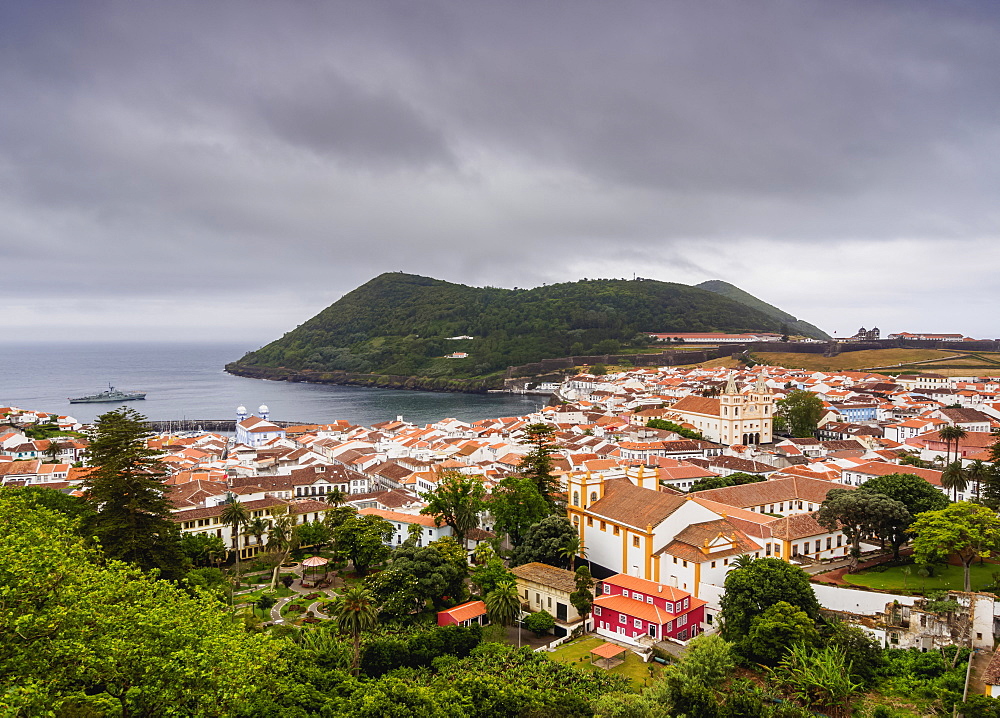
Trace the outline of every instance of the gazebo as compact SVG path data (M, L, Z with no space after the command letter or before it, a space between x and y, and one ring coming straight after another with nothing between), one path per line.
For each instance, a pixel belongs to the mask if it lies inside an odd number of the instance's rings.
M320 556L312 556L302 561L302 566L304 567L306 574L311 573L317 568L324 567L329 563L328 559ZM314 577L310 580L314 586L317 582ZM306 575L303 576L303 581L306 581ZM326 574L324 569L324 578Z
M593 657L593 664L607 670L615 667L625 662L625 658L622 655L629 649L612 643L606 642L589 651Z

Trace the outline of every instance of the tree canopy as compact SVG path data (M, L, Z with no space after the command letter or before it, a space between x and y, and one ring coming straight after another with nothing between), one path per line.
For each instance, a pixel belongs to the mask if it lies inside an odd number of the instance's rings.
M577 535L577 531L565 516L551 515L529 528L521 545L515 549L511 556L511 565L516 566L533 562L539 562L558 567L564 567L568 562L562 548Z
M964 591L971 591L970 566L977 558L986 558L1000 550L1000 519L992 509L969 502L956 502L941 510L924 512L909 526L913 536L914 560L919 563L943 562L953 555L961 561L964 569Z
M823 413L823 402L814 392L798 390L793 390L785 398L776 401L775 416L776 430L786 431L794 437L801 438L813 437Z
M890 540L900 534L909 526L912 519L904 504L879 493L844 489L834 489L829 491L816 516L818 523L830 531L841 529L851 545L851 571L856 568L861 553L860 544L863 537L870 535Z
M479 526L479 514L484 509L485 486L478 476L468 476L455 472L446 472L439 480L434 490L420 496L428 503L420 512L434 517L437 525L445 524L451 527L458 542L464 547L468 531Z
M894 526L889 539L893 548L895 558L899 557L899 548L910 538L909 529L913 518L926 511L945 509L949 502L946 496L923 478L912 474L896 473L872 478L861 485L856 492L881 494L904 505L912 520Z
M799 568L777 558L752 559L744 566L731 570L725 578L725 591L721 599L722 636L730 642L744 641L750 633L753 619L775 604L783 601L804 612L814 621L819 617L819 605L807 574Z

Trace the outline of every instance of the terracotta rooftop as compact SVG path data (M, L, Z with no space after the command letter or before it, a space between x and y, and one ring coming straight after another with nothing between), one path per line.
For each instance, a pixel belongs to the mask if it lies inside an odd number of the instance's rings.
M533 562L511 568L511 572L518 578L536 583L567 593L573 593L576 589L574 572L537 562Z
M643 529L648 525L656 526L683 505L685 501L683 497L649 489L639 488L626 478L606 479L604 485L604 496L590 506L589 513L638 528Z

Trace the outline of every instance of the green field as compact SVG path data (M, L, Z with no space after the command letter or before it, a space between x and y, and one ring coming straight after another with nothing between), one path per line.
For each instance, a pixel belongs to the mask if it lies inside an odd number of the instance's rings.
M584 638L574 640L562 645L553 652L543 654L552 660L573 665L581 670L601 671L606 670L592 664L590 651L605 642L600 638ZM657 676L662 668L656 663L644 663L640 657L629 649L626 653L625 662L607 671L611 674L623 675L629 678L637 689L641 688L650 683L650 667L654 667L652 675Z
M844 574L843 579L848 583L877 589L919 594L929 591L950 590L963 590L963 569L959 566L939 566L935 568L935 576L921 578L915 565L893 567L884 571L867 571L854 574ZM971 586L973 591L978 591L994 584L993 573L1000 571L1000 566L993 564L974 564L971 569Z

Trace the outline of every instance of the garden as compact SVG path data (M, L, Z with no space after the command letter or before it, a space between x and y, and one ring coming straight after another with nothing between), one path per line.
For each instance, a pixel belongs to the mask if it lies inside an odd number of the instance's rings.
M922 595L928 592L954 590L963 590L963 568L959 566L937 564L927 567L916 565L911 562L900 565L879 566L843 576L843 580L851 584L908 595ZM973 591L981 591L995 587L997 583L996 574L1000 573L1000 566L990 563L982 563L971 566L971 586Z
M658 663L646 663L636 654L629 649L625 654L625 662L610 669L605 669L594 665L590 651L605 642L602 638L578 638L559 646L555 651L543 654L552 660L562 663L572 665L579 669L624 676L630 679L633 685L638 689L642 688L652 683L662 669Z

